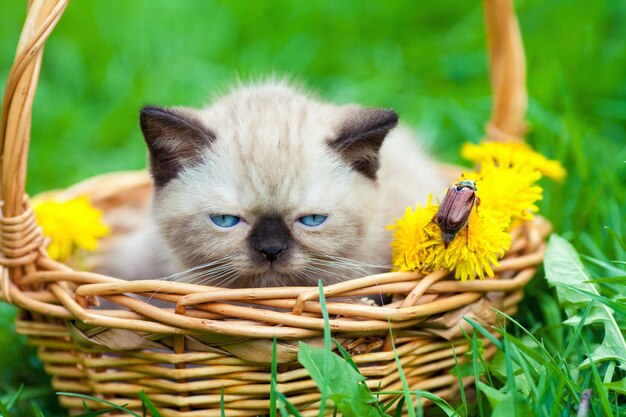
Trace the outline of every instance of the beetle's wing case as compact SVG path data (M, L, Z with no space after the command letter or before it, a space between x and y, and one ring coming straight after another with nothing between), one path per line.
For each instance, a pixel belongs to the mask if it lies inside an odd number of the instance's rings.
M452 185L454 186L449 187L440 205L436 215L436 223L441 227L446 228L445 223L452 205L453 194L456 190L456 186Z
M453 231L457 231L463 228L467 223L476 198L476 196L473 190L469 188L463 188L459 189L457 188L454 192L453 197L450 202L450 206L445 219L444 227L449 230Z

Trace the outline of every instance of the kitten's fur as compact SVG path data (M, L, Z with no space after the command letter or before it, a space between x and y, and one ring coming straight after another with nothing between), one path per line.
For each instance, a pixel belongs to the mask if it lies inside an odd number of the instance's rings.
M152 220L122 244L116 258L117 270L108 272L127 279L154 278L189 270L172 278L183 281L231 287L256 287L290 285L315 285L319 277L329 283L383 271L390 261L390 233L385 227L402 215L406 207L425 200L428 194L446 187L436 165L420 151L407 130L396 126L398 116L391 110L362 108L355 105L334 105L318 101L280 81L256 86L240 88L203 110L149 107L141 110L141 126L150 152L151 170L155 183ZM220 214L238 215L243 221L230 228L219 228L208 217ZM298 222L298 217L320 213L329 217L319 227L308 227ZM282 250L272 262L264 251L278 247Z

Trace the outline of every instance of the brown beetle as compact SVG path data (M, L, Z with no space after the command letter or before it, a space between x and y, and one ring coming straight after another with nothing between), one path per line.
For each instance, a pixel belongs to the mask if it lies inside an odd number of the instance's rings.
M440 227L442 239L445 247L446 248L460 230L467 225L473 207L477 200L476 193L477 189L475 180L463 180L449 187L449 188L439 208L435 218L436 224Z

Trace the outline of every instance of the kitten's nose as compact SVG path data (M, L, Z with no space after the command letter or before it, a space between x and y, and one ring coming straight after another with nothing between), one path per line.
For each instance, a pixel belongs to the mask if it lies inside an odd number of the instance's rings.
M275 261L278 258L279 254L283 252L286 248L283 247L273 246L272 247L256 248L257 251L263 255L264 255L267 260L271 262Z
M263 262L266 261L273 262L277 260L280 255L282 261L289 257L289 252L288 248L291 246L292 240L289 229L284 220L279 215L268 215L257 220L252 229L249 238L251 251L260 253L266 259L260 260L258 256L254 256L255 260Z

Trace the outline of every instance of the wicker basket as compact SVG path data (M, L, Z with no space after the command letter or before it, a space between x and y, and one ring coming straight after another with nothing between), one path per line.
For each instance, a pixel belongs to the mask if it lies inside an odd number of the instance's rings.
M306 415L317 415L320 395L305 370L297 364L297 340L320 344L323 327L318 288L270 288L226 289L162 281L128 281L88 272L79 272L48 258L44 249L45 241L24 193L32 107L45 41L66 8L67 0L32 0L3 98L0 137L2 152L2 192L0 297L22 309L16 329L39 348L39 355L52 379L54 390L90 394L133 409L142 408L136 392L144 390L165 416L220 416L221 389L228 417L266 414L269 408L270 374L273 338L277 337L278 389ZM515 312L524 288L543 258L544 242L550 226L539 217L514 231L512 248L496 270L495 279L460 283L441 270L425 276L415 273L387 273L344 282L324 288L333 336L348 349L372 389L394 390L402 389L389 338L389 325L394 329L395 345L411 388L430 390L450 400L458 389L458 379L448 373L454 364L454 353L462 360L468 346L461 332L466 315L487 326L495 322L493 307L510 314ZM521 39L511 0L485 0L495 106L487 131L488 139L521 138L525 127L523 120L526 107L525 68ZM146 172L102 175L60 192L61 196L88 194L94 205L104 210L113 230L111 239L133 227L123 220L145 208L151 193L151 182ZM395 303L383 306L352 304L339 298L381 293L395 294ZM61 404L73 413L82 410L82 400L62 395ZM485 340L486 358L494 355L496 348ZM158 308L147 303L149 297L161 300L165 307ZM104 299L118 308L108 309L95 307Z

